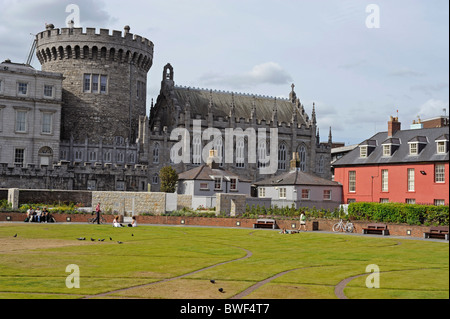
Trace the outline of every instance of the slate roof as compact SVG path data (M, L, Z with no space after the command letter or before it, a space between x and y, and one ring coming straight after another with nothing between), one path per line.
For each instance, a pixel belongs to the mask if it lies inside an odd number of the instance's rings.
M257 120L265 120L268 122L272 120L272 116L275 105L275 98L256 95L244 94L220 91L212 91L204 89L195 89L176 86L174 89L174 95L180 107L184 108L188 100L191 106L191 115L199 114L204 115L208 114L208 108L210 101L210 96L212 97L213 107L212 111L215 117L223 117L224 119L230 115L231 106L234 98L235 112L236 119L242 118L247 119L251 117L252 106L255 102L256 113L255 115ZM282 122L291 123L293 106L292 102L287 99L276 99L276 105L278 122ZM306 124L310 117L303 111L296 106L298 124Z
M302 185L308 185L315 186L313 185L322 186L336 186L341 185L337 182L331 181L317 176L312 174L307 173L297 170L291 170L289 172L254 183L254 185L259 186L279 186Z
M233 173L220 168L212 168L205 164L202 165L188 171L179 174L179 180L203 180L212 181L212 176L219 177L226 177L237 178L241 182L249 182L251 181L245 178L242 178L236 174Z
M389 139L388 132L382 132L378 133L369 139L361 143L359 146L371 144L376 146L367 158L360 158L360 147L357 147L338 160L333 163L333 167L362 165L385 164L412 163L417 162L436 162L449 161L449 154L448 137L449 127L440 127L438 128L415 129L409 130L401 130L396 132L393 137L399 140L399 146L391 156L383 156L383 148L382 144ZM415 142L421 144L426 143L418 155L409 155L409 142ZM436 141L447 140L447 153L438 155Z

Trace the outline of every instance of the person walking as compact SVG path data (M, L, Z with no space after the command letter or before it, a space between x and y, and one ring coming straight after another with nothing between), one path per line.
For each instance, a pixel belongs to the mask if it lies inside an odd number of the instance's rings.
M100 224L100 215L101 211L100 206L100 202L98 202L98 203L95 210L96 212L96 218L93 223L97 222L97 224Z
M300 223L299 230L300 232L303 225L305 231L307 231L306 228L306 216L303 211L300 216Z

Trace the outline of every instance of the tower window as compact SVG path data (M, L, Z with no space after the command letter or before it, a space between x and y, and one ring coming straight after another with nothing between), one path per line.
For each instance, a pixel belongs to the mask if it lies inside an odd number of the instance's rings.
M83 87L83 92L88 93L103 93L103 94L107 93L108 87L108 76L106 75L92 74L84 74Z

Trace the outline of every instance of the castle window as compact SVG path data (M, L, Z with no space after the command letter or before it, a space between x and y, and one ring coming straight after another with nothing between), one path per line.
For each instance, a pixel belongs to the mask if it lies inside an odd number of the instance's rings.
M154 164L158 164L159 162L159 145L160 144L156 143L153 150L153 162Z
M266 151L267 149L266 141L264 140L260 142L259 141L258 148L258 168L261 168L266 167L267 159L266 157L267 155Z
M119 152L117 155L117 162L122 163L124 162L124 154L123 152Z
M318 173L324 173L324 164L325 166L324 156L322 155L319 156L318 165Z
M98 93L99 89L99 75L92 75L92 92L94 93Z
M89 74L84 74L84 92L90 92L91 88L91 75Z
M193 141L193 158L192 156L193 164L196 165L200 165L201 163L201 159L202 153L201 146L202 148L201 140L200 136L194 136Z
M129 163L135 163L135 155L136 154L133 153L129 154Z
M219 166L222 167L224 166L223 155L223 142L222 138L219 138L215 140L214 150L218 151L217 152L217 156L219 159Z
M141 81L137 81L137 96L136 94L137 99L141 100L145 100L145 94L146 96L145 87L145 83Z
M96 161L97 159L97 152L93 151L92 151L90 152L89 153L89 161Z
M107 153L106 151L103 155L103 158L104 162L110 163L111 161L111 153L109 150Z
M245 159L244 155L245 147L244 139L241 139L237 142L236 147L236 167L239 168L244 168L245 166Z
M75 151L75 161L82 161L83 157L83 152L81 151Z
M155 173L152 178L152 184L157 185L159 182L159 177L158 173Z
M279 146L278 155L278 170L286 170L287 148L286 150L286 144L282 144Z
M106 75L94 74L84 74L83 87L83 91L86 93L107 93L108 82L108 78Z
M299 153L300 165L300 170L304 172L306 171L306 147L301 145Z

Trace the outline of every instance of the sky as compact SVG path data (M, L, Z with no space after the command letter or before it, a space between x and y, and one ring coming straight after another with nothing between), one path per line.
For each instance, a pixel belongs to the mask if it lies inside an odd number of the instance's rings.
M294 82L296 94L310 116L314 102L321 141L327 141L331 126L334 142L341 142L347 145L358 144L379 132L386 131L390 116L398 116L403 129L408 129L414 120L430 118L449 114L449 1L445 0L222 0L78 0L0 0L0 62L9 59L18 63L25 63L35 34L45 30L45 23L53 23L56 28L66 27L66 19L73 11L66 11L68 5L73 4L79 6L80 28L92 27L123 31L124 25L129 25L132 33L146 37L154 43L154 63L148 74L148 109L152 98L156 101L160 88L164 64L171 63L174 69L174 80L177 85L287 98ZM31 66L41 69L35 56Z

